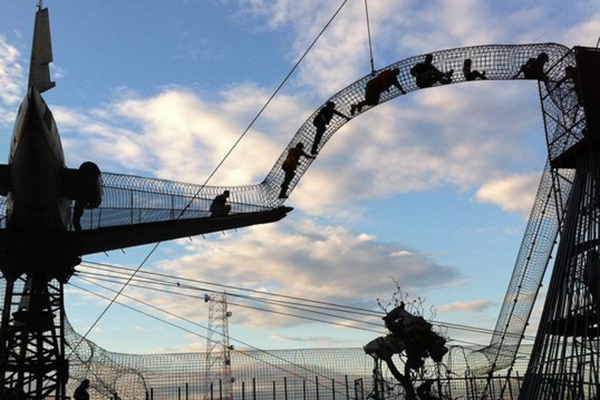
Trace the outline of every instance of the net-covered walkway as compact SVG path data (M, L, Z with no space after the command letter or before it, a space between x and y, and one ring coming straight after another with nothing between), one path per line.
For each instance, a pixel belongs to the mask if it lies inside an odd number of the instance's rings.
M263 181L259 184L242 186L209 186L104 172L102 176L104 184L104 200L98 209L86 211L81 222L84 230L118 225L208 217L210 205L215 196L228 189L231 194L229 200L232 206L231 214L270 210L283 205L286 199L278 198L285 175L282 166L289 149L300 143L304 143L304 150L308 153L314 142L317 129L312 121L327 102L334 102L336 110L353 119L373 107L368 105L355 115L351 113L351 107L365 99L365 87L373 76L369 74L336 93L312 113L297 131L279 157ZM524 63L543 52L549 56L548 67L562 60L565 65L572 61L563 59L569 50L561 45L548 43L546 44L474 46L433 52L433 65L441 71L454 70L450 84L467 82L463 72L464 61L470 58L472 70L485 71L487 80L500 80L523 79L523 75L515 77ZM392 64L377 72L399 68L398 81L407 93L418 90L415 77L410 74L411 67L425 59L425 55L417 55ZM327 126L318 146L319 153L331 137L349 121L335 116ZM313 162L318 162L318 157L314 160L302 156L286 194L290 194ZM379 105L404 94L395 86L381 94ZM555 68L549 76L549 80L561 80L565 73Z

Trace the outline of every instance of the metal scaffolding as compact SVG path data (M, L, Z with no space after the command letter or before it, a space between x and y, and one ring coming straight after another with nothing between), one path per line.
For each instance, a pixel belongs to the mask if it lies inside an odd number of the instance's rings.
M573 399L598 398L600 391L598 352L600 348L600 258L600 82L598 78L600 67L600 50L577 47L568 56L575 59L576 63L558 63L553 68L563 72L564 78L547 85L540 85L540 91L552 173L556 180L561 179L569 182L570 190L557 190L553 195L566 205L560 219L560 239L548 292L523 388L522 399ZM566 178L563 170L570 171Z

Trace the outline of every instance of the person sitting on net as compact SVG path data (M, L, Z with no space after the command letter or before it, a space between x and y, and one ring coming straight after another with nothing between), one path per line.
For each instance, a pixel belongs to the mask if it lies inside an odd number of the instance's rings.
M289 185L293 179L295 175L295 170L297 169L301 156L311 159L315 159L315 157L307 154L303 151L304 145L300 142L293 147L289 149L285 160L282 165L282 169L285 173L284 180L281 185L281 190L279 194L279 199L287 198L287 192Z
M548 78L544 70L544 65L548 62L549 58L546 52L542 52L535 58L529 58L527 62L522 65L519 70L513 77L514 80L519 77L522 73L525 79L532 79L547 82Z
M472 70L472 60L467 58L464 62L463 67L463 72L464 76L467 81L473 81L478 79L482 80L486 80L486 71L480 72L476 70Z
M219 217L226 216L230 213L231 209L231 205L226 204L227 200L230 195L229 190L225 190L222 194L216 196L213 200L210 207L211 217Z
M90 385L90 381L88 379L84 379L76 389L74 393L73 398L75 400L88 400L90 399L88 391L87 391Z
M441 84L448 84L452 82L452 75L455 70L451 69L447 72L442 72L439 70L432 64L433 58L432 54L427 54L424 61L416 64L410 70L411 75L415 77L417 87L422 88L430 87L439 82Z
M344 118L347 120L350 120L350 118L343 114L335 110L335 105L332 101L328 101L315 117L312 124L316 127L316 135L311 150L311 154L314 155L318 154L318 146L326 129L327 126L333 118L334 114Z
M365 100L351 106L351 115L361 111L364 106L375 106L379 104L381 94L393 86L394 86L403 94L407 93L398 81L398 76L400 72L400 68L394 68L392 69L383 71L368 81L365 88Z

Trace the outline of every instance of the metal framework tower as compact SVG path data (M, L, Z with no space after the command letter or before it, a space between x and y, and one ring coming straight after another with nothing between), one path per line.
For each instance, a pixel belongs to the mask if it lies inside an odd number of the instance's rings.
M0 372L0 388L5 396L23 396L28 399L65 399L65 388L68 378L68 366L65 356L64 323L63 284L53 279L48 279L43 273L25 275L19 279L7 280L2 316L2 325L0 331Z
M560 240L540 324L521 395L521 399L586 399L600 396L599 368L600 334L600 94L600 50L577 47L567 57L574 57L576 63L560 62L553 67L565 69L564 79L558 82L539 83L550 158L550 167L555 181L569 181L570 189L555 192L555 196L561 196L566 208L561 220Z
M205 295L205 300L209 305L207 346L206 355L205 386L206 384L205 400L210 400L216 398L225 400L229 400L233 398L233 379L231 368L231 351L233 347L229 342L228 318L233 314L228 310L227 301L227 293L221 294Z

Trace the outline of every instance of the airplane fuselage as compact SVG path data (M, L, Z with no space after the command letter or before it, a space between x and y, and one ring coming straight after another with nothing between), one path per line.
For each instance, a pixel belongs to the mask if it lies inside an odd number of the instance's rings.
M9 159L10 181L10 189L7 199L7 228L11 231L36 233L68 230L70 226L70 202L61 192L61 175L65 167L64 155L58 131L53 116L45 102L35 88L30 87L27 95L20 106L11 143Z

